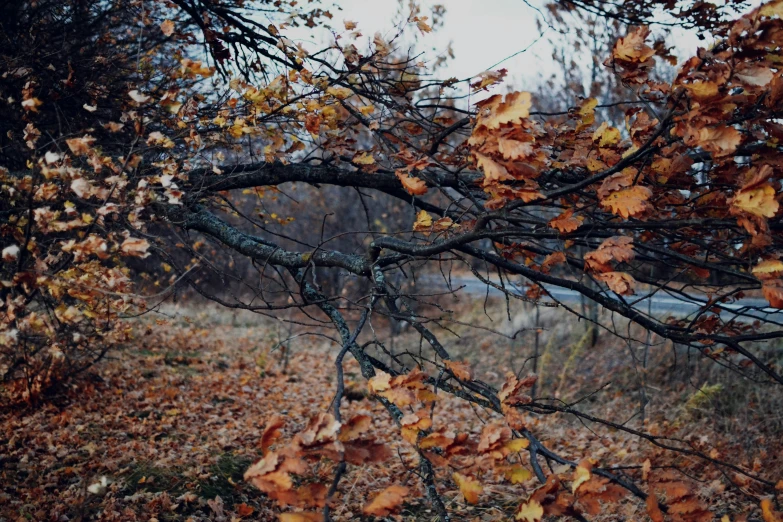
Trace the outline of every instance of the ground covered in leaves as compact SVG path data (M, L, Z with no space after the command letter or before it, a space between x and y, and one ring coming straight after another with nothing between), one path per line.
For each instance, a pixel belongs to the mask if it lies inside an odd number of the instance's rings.
M291 334L270 323L217 318L206 315L139 323L134 343L94 368L91 374L37 406L8 408L0 415L0 520L199 521L276 520L281 510L275 502L243 480L244 471L261 457L261 437L266 423L277 414L286 418L283 439L302 429L310 417L329 408L335 389L333 362L337 348L318 336L302 336L281 344ZM757 403L739 414L715 409L732 407L727 398L710 405L722 388L695 395L686 376L682 384L651 398L647 430L685 434L695 447L769 476L778 476L782 465L780 444L774 435L780 416L760 426L755 411L767 415ZM700 478L688 487L716 516L758 513L753 484L733 474L728 475L686 457L669 457L644 442L604 430L594 430L559 414L530 420L530 427L548 447L577 462L588 456L638 480L644 460L675 466ZM373 419L369 434L389 447L392 458L380 465L352 466L340 484L332 514L336 520L372 520L361 511L374 494L393 484L410 489L401 513L390 517L399 520L435 520L416 473L417 454L401 437L382 406L370 398L353 360L347 360L343 418L366 414ZM633 372L624 372L621 357L609 355L610 341L589 349L581 327L540 329L543 354L539 368L541 393L571 401L585 390L602 390L579 403L585 411L615 418L633 414ZM467 504L451 469L438 469L438 489L457 520L507 520L539 484L528 472L510 481L487 476L475 505ZM475 374L490 383L499 384L503 366L519 371L533 338L498 338L482 330L458 329L451 349L472 364ZM437 402L432 415L434 429L444 426L478 440L481 432L496 416L448 397ZM630 496L600 514L595 520L637 520L646 517L644 503ZM329 485L334 469L330 462L313 466L311 480ZM661 360L658 372L670 380L694 368L676 368ZM419 343L409 331L397 338L398 348ZM542 315L541 322L554 325L563 320L553 312ZM718 413L732 421L714 421ZM731 478L741 487L729 486Z

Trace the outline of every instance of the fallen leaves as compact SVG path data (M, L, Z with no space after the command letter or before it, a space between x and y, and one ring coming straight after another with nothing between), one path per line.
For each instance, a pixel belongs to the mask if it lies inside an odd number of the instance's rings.
M470 504L477 504L479 497L483 492L483 487L479 481L473 478L461 474L456 472L451 475L466 502Z

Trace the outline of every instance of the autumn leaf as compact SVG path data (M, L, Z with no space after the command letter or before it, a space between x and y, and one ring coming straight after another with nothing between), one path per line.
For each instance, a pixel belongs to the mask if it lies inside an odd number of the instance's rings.
M783 309L783 280L777 279L769 281L765 281L762 287L762 292L764 296L768 301L771 307L781 309Z
M519 484L527 481L532 477L532 473L527 469L520 465L515 465L510 467L505 470L504 475L507 480L513 484Z
M135 103L141 104L146 102L150 100L150 96L145 95L134 89L128 92L128 94Z
M161 30L164 35L168 37L172 35L175 29L174 23L170 20L166 20L162 22L161 21L160 28Z
M576 493L580 486L589 480L592 476L591 470L591 466L580 463L574 470L574 477L571 488L572 489L572 493Z
M479 153L475 153L478 167L484 172L485 179L485 183L508 180L512 180L513 178L508 172L505 167L488 156Z
M645 27L639 27L626 36L619 39L616 43L613 50L613 56L615 60L633 63L640 63L645 62L654 56L655 51L645 43L647 37L650 33L649 29Z
M580 216L574 217L574 209L568 209L557 217L549 221L548 224L551 228L557 229L560 233L569 233L578 229L584 219Z
M529 522L538 522L542 519L544 512L542 505L536 500L531 498L528 501L521 504L516 511L514 519L518 521Z
M446 360L445 359L444 364L458 379L466 381L470 381L472 378L472 373L469 365L467 361L460 362L456 361Z
M352 162L356 164L363 165L371 165L375 163L375 159L371 153L366 152L357 153L353 158Z
M378 517L384 517L388 516L397 510L401 505L409 494L409 488L397 485L393 485L386 488L373 498L371 502L364 506L362 510L365 515L370 515Z
M428 231L432 228L433 222L432 217L426 210L422 210L417 213L417 218L413 228L416 231Z
M528 141L520 141L502 137L498 139L498 150L506 160L520 160L532 156L534 153L533 143Z
M620 132L617 128L609 126L606 122L603 122L599 128L594 133L592 137L593 141L599 141L599 147L604 147L614 145L619 142L621 137Z
M530 92L513 92L508 94L504 98L500 95L493 96L477 105L479 112L477 120L477 126L484 126L490 129L496 129L505 124L515 124L520 123L529 116L529 110L532 104Z
M150 244L146 239L132 238L129 237L123 241L120 247L120 251L127 256L132 257L147 258L150 254L148 251Z
M89 135L84 136L80 138L67 139L66 143L73 154L77 156L85 155L89 153L92 149L92 145L96 139Z
M269 448L282 434L281 428L285 425L285 421L283 417L275 415L267 422L262 435L260 444L262 453L266 454Z
M646 504L647 512L653 522L664 522L665 519L658 505L658 501L656 495L653 494L649 494L646 500Z
M282 513L278 515L279 522L323 522L323 514L316 512L297 512L295 513Z
M775 216L779 208L779 204L776 199L776 190L770 185L767 183L757 187L739 191L736 195L730 202L733 208L745 212L761 217L771 218Z
M751 273L757 275L761 278L769 278L770 276L783 271L783 261L776 259L768 259L760 262L752 268Z
M453 479L459 488L461 493L466 501L471 504L477 504L479 497L483 492L483 488L479 481L469 477L456 472L451 475Z
M598 100L595 98L587 98L581 103L578 111L579 123L575 131L579 132L591 126L595 121L595 109L598 104Z
M340 427L339 440L345 442L356 439L370 428L372 421L371 417L364 415L355 415Z
M635 279L629 274L622 272L617 272L613 271L599 274L595 274L597 279L607 284L611 290L617 294L626 296L634 294L634 289L636 285Z
M779 513L775 511L773 507L772 502L769 498L765 498L761 500L760 505L764 522L783 522L783 517L779 516Z
M643 213L650 207L647 201L652 195L652 191L646 187L638 185L612 193L601 201L601 206L610 208L613 213L627 219Z
M742 140L742 136L737 130L732 127L726 126L720 126L716 127L703 127L698 130L695 143L706 151L712 153L717 157L725 156L734 153Z
M427 186L424 181L417 177L413 177L403 172L398 170L395 174L402 184L405 191L412 195L424 195L427 191Z

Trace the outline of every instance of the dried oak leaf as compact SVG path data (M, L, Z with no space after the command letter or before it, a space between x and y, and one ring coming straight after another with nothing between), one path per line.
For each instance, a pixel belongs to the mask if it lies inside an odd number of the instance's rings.
M469 365L467 361L457 361L445 360L444 365L459 379L465 381L470 381L472 378L472 373Z
M405 191L412 195L422 195L426 193L428 189L426 183L418 177L413 177L403 171L398 170L395 174L402 184Z
M477 504L479 497L483 492L483 487L479 481L471 477L466 476L456 472L451 476L459 488L462 495L466 501L471 504Z
M619 295L629 296L634 294L634 290L636 283L635 279L629 274L622 272L613 271L595 275L596 278L604 282L614 292Z
M601 200L601 206L605 208L610 208L613 214L621 216L626 219L642 214L650 207L648 200L652 196L652 192L649 188L637 185L629 188L614 192L605 198Z
M569 209L548 222L549 227L556 229L562 233L569 233L575 231L581 225L584 218L580 216L574 217L574 209Z
M409 488L397 485L393 485L386 488L382 491L368 504L364 506L362 510L365 515L370 515L378 517L385 517L396 511L409 494Z

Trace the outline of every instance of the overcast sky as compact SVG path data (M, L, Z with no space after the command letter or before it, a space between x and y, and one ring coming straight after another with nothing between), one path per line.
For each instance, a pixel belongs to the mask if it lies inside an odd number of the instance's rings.
M431 17L431 6L440 4L445 7L444 25L433 33L420 36L416 45L417 51L423 51L430 59L444 52L451 43L455 56L446 69L436 75L441 78L455 77L462 79L475 76L486 70L504 68L509 70L505 85L520 89L529 88L547 78L557 69L551 58L552 50L551 40L561 38L555 30L545 28L543 37L535 21L544 19L538 9L544 10L547 0L424 0L418 2L422 9L422 15ZM356 21L363 35L355 45L365 51L375 32L379 31L388 38L396 32L395 23L400 4L397 0L331 0L343 10L329 8L334 16L332 24L341 30L343 20ZM675 46L675 53L681 61L693 55L699 46L709 46L711 39L700 40L695 32L679 30L666 39L669 46ZM320 47L315 40L326 38L324 34L313 36L308 30L287 33L291 38L304 40L306 48L315 49ZM582 56L583 63L590 63L591 56ZM324 6L330 6L330 0L323 0ZM404 0L406 14L408 1ZM410 35L417 32L409 29Z

